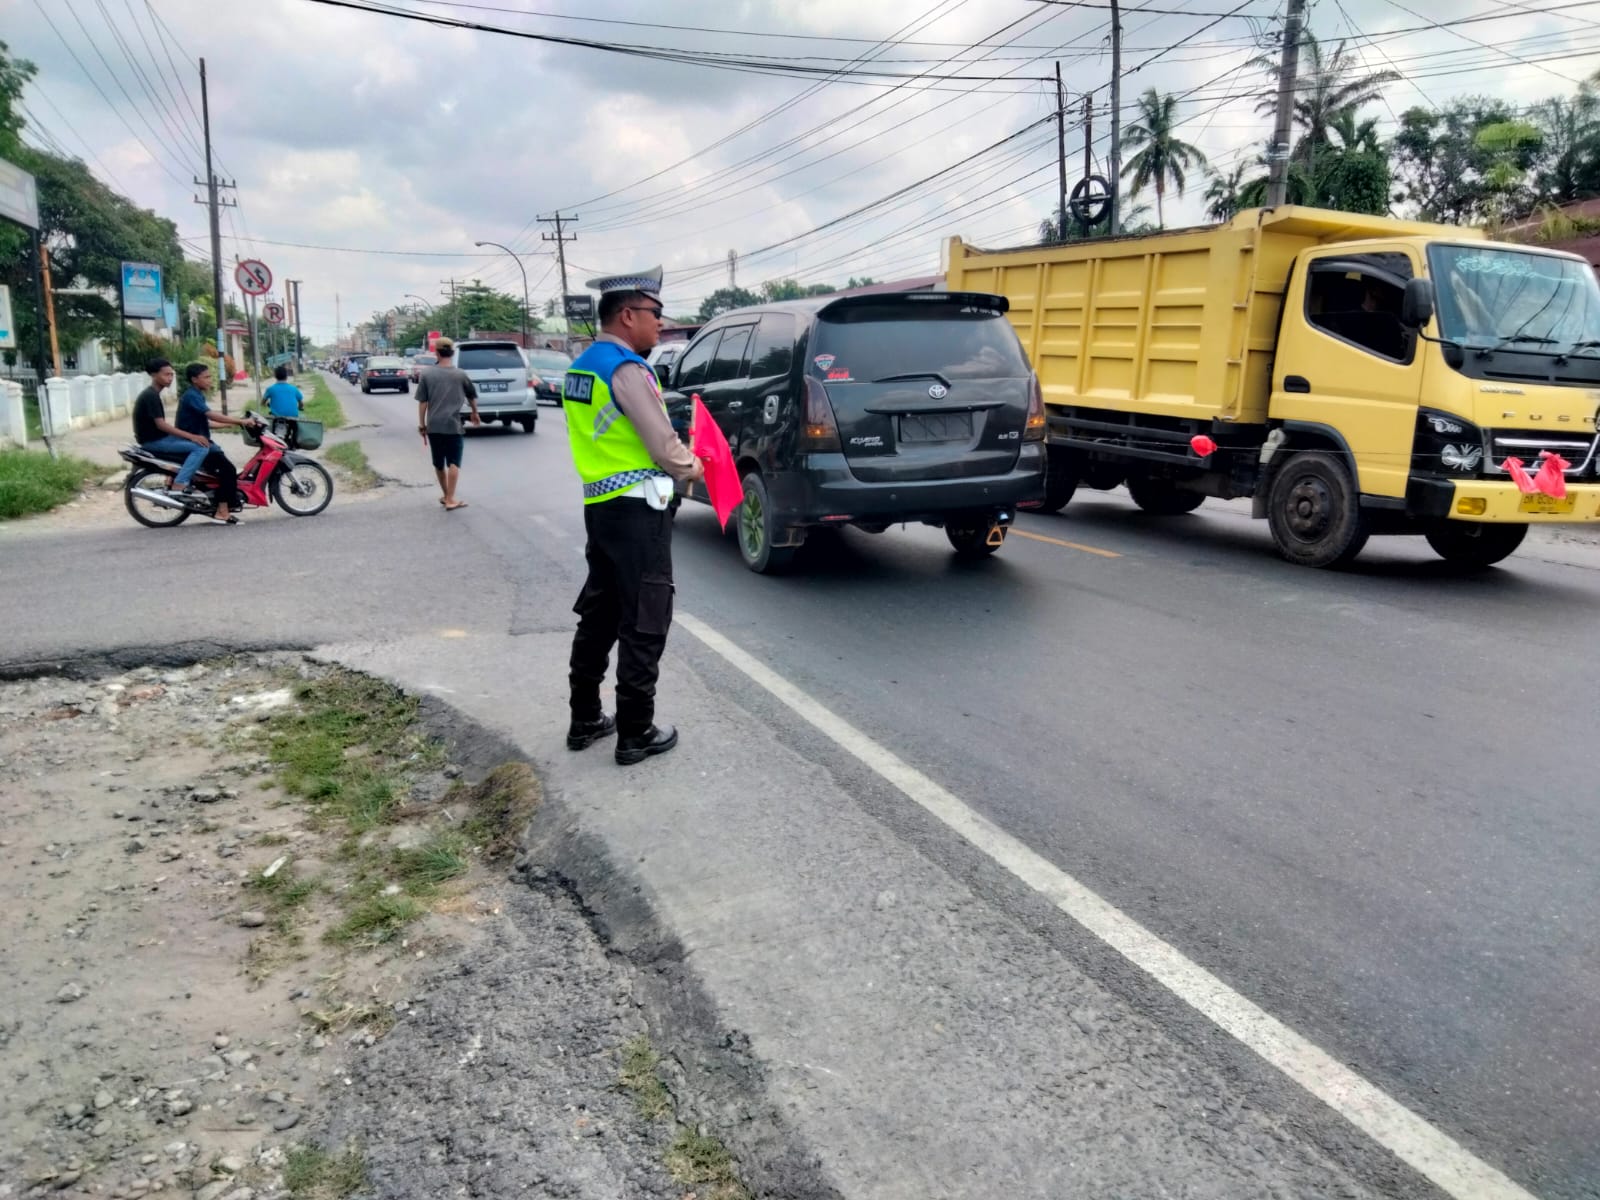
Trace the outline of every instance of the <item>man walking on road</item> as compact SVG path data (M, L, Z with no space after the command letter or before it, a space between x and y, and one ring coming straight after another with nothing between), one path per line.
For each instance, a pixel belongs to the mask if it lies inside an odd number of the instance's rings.
M456 500L456 493L464 445L464 431L460 416L463 405L469 405L472 426L481 426L477 405L477 391L467 374L454 366L454 345L452 339L440 337L435 346L438 363L423 370L417 385L419 432L425 445L430 447L433 464L442 494L440 502L448 512L467 507L466 502Z
M615 761L626 766L672 750L679 738L674 727L654 725L654 695L674 604L670 538L676 502L671 482L703 479L705 469L673 432L655 375L642 356L658 343L663 312L660 300L662 275L660 267L633 275L591 280L587 286L600 292L601 335L570 367L564 382L564 410L573 460L583 486L588 576L574 609L579 619L571 653L569 750L582 750L616 732ZM616 718L605 715L599 695L614 644L618 649Z
M165 457L185 456L174 480L174 488L180 492L188 487L212 447L209 438L185 432L167 420L161 393L174 382L175 372L169 361L161 357L148 361L145 368L152 384L138 394L132 410L132 421L135 440L142 448Z

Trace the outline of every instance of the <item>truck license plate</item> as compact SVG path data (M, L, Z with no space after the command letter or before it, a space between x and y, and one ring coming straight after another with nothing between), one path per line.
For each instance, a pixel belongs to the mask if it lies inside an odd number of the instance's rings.
M1542 494L1530 494L1520 497L1520 511L1526 513L1545 514L1549 515L1574 513L1575 507L1575 498L1571 496L1557 498Z

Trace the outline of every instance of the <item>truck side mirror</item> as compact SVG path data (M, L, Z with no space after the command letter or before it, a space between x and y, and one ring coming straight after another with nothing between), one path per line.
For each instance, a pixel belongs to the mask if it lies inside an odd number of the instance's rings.
M1422 329L1434 316L1434 289L1430 280L1422 278L1414 278L1406 282L1401 308L1400 321L1405 328L1415 331Z

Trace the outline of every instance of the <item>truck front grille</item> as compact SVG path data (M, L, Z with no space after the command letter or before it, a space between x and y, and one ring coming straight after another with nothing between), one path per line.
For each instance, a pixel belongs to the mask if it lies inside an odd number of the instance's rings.
M1559 455L1571 465L1564 477L1574 480L1593 476L1595 472L1598 437L1545 429L1487 430L1489 446L1484 472L1492 476L1506 474L1502 466L1507 458L1516 457L1531 471L1538 467L1541 453L1546 451Z

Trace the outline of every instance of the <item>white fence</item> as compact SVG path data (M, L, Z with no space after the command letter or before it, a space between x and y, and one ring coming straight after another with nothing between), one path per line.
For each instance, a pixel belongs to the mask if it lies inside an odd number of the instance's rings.
M145 374L117 374L108 375L53 377L45 380L41 419L47 432L53 437L128 416L136 396L149 383ZM11 378L0 380L0 445L26 445L25 407L21 381Z

